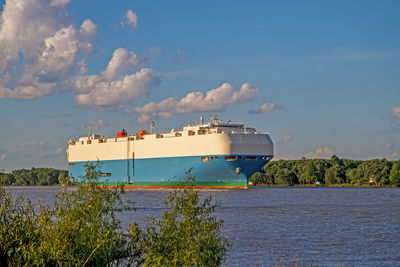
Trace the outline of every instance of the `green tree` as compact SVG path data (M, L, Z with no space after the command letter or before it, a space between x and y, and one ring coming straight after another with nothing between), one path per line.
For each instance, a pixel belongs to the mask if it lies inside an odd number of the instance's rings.
M327 169L325 173L325 183L328 184L335 184L337 182L336 177L337 179L336 175L336 171L334 167L331 167Z
M217 205L213 204L210 196L201 201L198 191L191 188L180 188L169 194L168 198L164 200L165 209L163 216L160 220L153 218L146 232L142 233L144 261L144 266L218 266L223 262L228 246L228 242L221 236L220 229L223 223L212 215L217 207ZM134 224L128 229L133 235L140 236L139 232ZM134 241L138 238L132 238Z
M390 181L391 184L396 186L400 187L400 160L399 160L395 162L394 162L391 169L389 177Z
M317 181L318 173L313 161L311 160L307 160L307 162L303 168L303 169L305 175L306 181L307 184L311 184L316 182Z

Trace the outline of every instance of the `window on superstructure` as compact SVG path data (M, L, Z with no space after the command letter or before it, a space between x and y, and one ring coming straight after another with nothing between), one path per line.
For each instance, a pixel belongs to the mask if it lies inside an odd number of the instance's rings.
M226 156L224 157L226 161L236 161L237 157L235 156Z
M189 136L194 136L195 134L195 132L191 130L189 130L188 133Z
M111 177L111 173L100 173L100 175L98 176L103 177Z
M87 144L91 144L91 140L87 140Z
M70 162L69 167L74 167L75 165L75 163L71 163Z
M205 134L205 130L198 130L198 135L204 135Z
M250 156L246 157L246 160L257 160L257 157L253 156Z
M201 161L204 162L208 162L209 160L209 158L207 157L201 157Z

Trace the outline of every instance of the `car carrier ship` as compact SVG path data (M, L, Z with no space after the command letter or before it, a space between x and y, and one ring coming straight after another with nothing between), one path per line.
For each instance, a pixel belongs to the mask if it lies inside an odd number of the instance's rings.
M184 126L182 130L173 129L167 133L153 133L154 123L150 126L150 134L141 129L137 134L129 134L124 130L118 133L116 137L104 137L94 134L74 140L68 142L67 156L70 176L75 178L79 181L85 174L85 164L90 163L100 163L101 172L99 180L107 186L112 187L122 183L127 188L164 188L180 186L185 183L188 170L195 180L189 185L199 188L247 188L249 178L273 158L273 143L268 133L260 133L242 123L224 122L213 116L210 121L205 124L200 117L200 123Z

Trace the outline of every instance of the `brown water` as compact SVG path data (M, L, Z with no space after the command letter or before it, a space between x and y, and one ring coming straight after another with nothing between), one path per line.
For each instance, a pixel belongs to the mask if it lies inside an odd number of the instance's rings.
M231 247L224 265L229 266L270 266L272 262L291 263L296 256L301 263L325 266L400 266L400 188L304 188L283 187L279 188L254 188L246 190L217 190L201 191L202 195L211 195L222 204L216 215L224 220L223 235L229 239ZM136 202L136 211L128 210L122 211L120 217L124 227L135 219L143 226L147 217L152 216L159 217L162 213L162 200L170 190L133 190L125 192L125 198ZM58 187L10 187L6 189L16 195L21 191L34 202L42 196L45 202L53 203L55 194L61 189Z

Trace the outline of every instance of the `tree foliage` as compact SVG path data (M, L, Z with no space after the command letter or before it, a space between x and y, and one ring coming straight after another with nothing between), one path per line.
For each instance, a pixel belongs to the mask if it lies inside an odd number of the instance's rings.
M391 184L395 185L396 186L400 187L400 160L399 160L395 162L394 163L390 172L390 176L389 177Z
M4 173L0 174L0 185L6 186L9 185L27 186L34 185L46 185L67 184L69 180L68 175L68 171L64 170L60 170L51 168L33 168L30 170L25 169L15 170L10 173Z
M178 189L172 192L165 201L166 208L162 220L151 219L151 225L143 231L134 220L126 232L121 227L121 223L118 217L118 211L126 205L121 201L122 187L111 190L104 187L97 180L99 173L99 165L88 164L83 181L86 187L70 188L65 188L57 195L54 205L50 206L40 203L36 206L21 196L14 200L4 189L0 187L0 265L11 266L117 266L164 265L185 266L189 265L214 266L220 265L224 259L227 247L227 241L219 235L222 223L213 216L216 206L212 204L211 196L201 201L198 193L192 189Z
M341 159L334 155L329 159L309 159L303 158L299 160L282 160L269 162L264 168L264 173L257 173L250 178L254 185L279 185L314 184L318 182L320 184L342 184L344 183L358 185L397 185L396 178L391 178L391 172L396 173L396 162L389 161L385 159L376 159L364 161L360 161L347 159ZM397 177L394 173L393 177Z
M201 200L198 192L191 188L184 187L173 191L164 201L165 209L160 220L153 218L150 221L150 225L145 232L142 233L144 260L145 266L218 266L223 262L228 246L227 240L222 237L220 233L222 222L213 216L217 205L212 203L211 195ZM138 231L135 225L129 227L130 233L137 233Z

